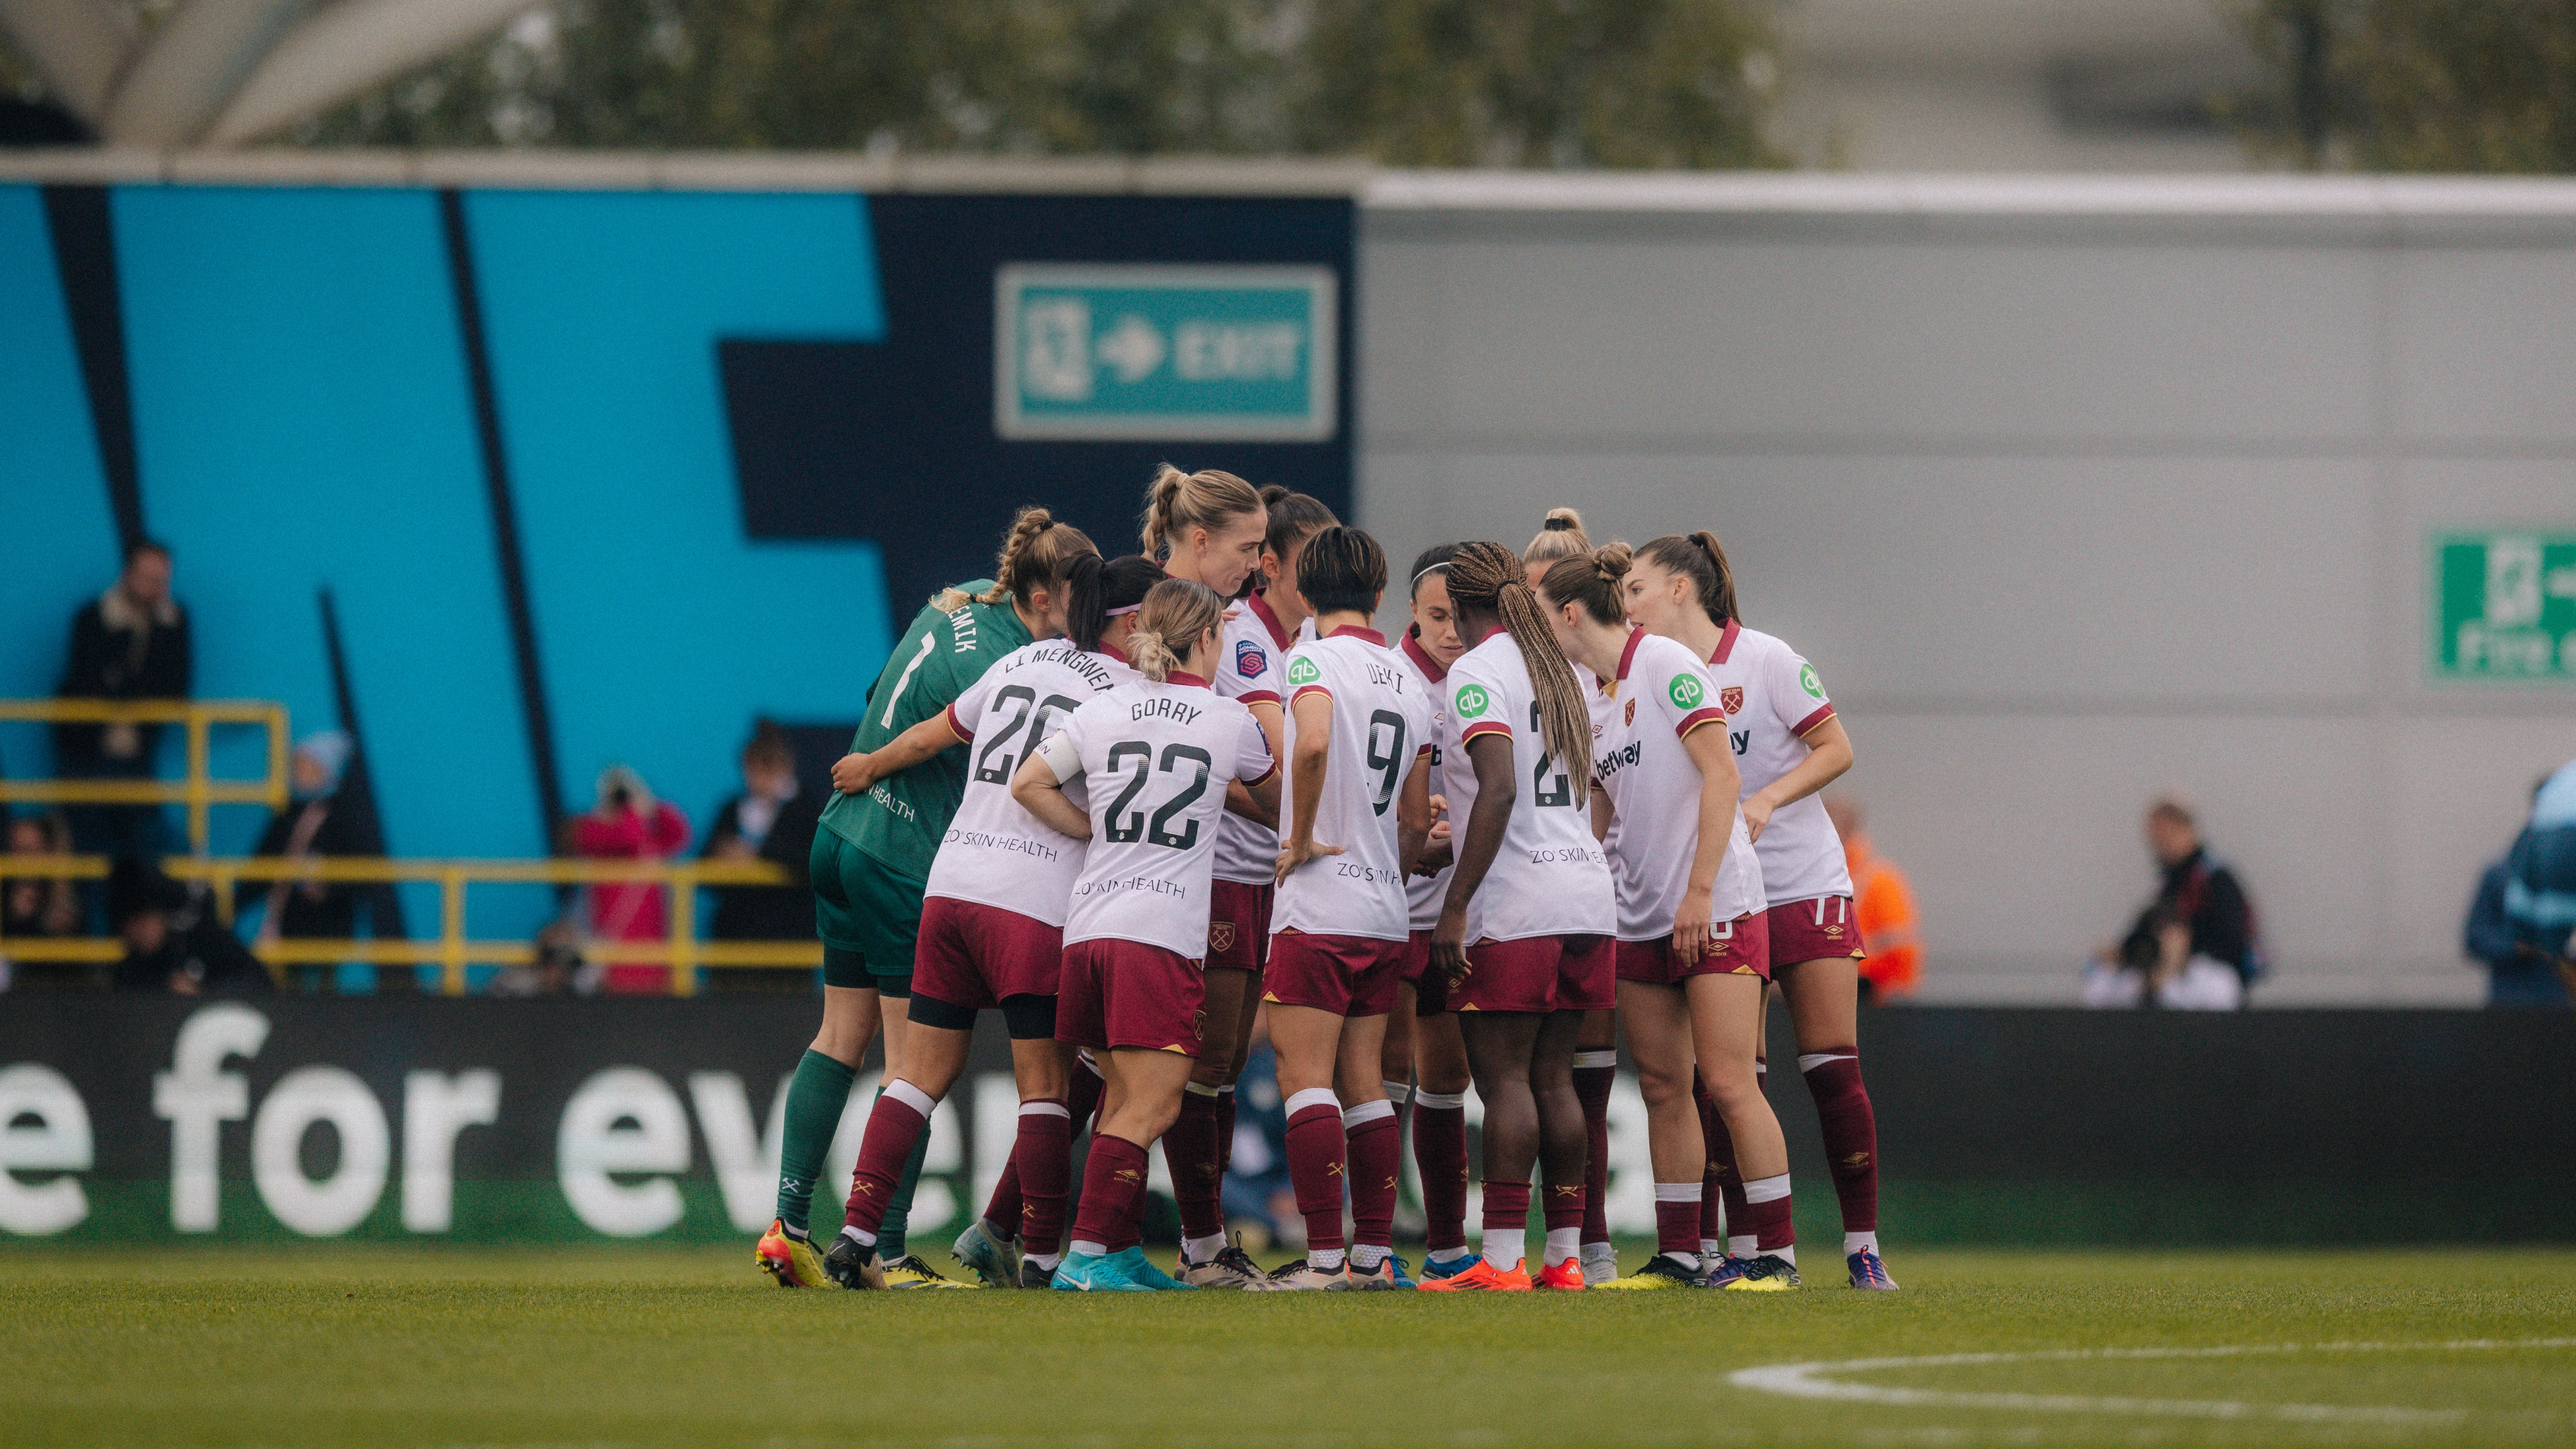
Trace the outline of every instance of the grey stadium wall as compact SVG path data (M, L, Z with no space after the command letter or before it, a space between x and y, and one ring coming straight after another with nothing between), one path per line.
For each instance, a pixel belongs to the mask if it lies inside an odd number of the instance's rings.
M1844 787L1868 804L1879 846L1914 877L1930 954L1929 1001L2070 1002L2078 959L2133 911L2149 885L2137 813L2158 792L2187 794L2253 891L2277 971L2258 1004L2469 1004L2480 982L2456 955L2457 922L2478 869L2512 839L2532 778L2576 753L2568 674L2505 683L2441 678L2433 666L2434 540L2451 532L2576 533L2576 184L2555 181L1402 173L1333 164L265 151L205 156L67 152L0 155L0 179L43 182L1354 197L1357 201L1356 512L1399 560L1443 537L1527 538L1546 506L1577 504L1603 538L1712 526L1731 548L1748 623L1786 637L1816 663L1850 723L1860 762Z

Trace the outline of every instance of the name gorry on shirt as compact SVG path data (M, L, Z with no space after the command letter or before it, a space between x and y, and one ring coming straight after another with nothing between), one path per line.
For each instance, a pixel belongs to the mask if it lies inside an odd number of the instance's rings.
M1131 720L1141 721L1153 718L1168 718L1186 726L1194 722L1204 710L1171 696L1153 695L1136 701L1131 707Z

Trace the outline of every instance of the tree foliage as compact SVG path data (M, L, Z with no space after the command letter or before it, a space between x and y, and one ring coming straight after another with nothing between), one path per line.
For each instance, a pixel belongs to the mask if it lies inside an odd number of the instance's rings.
M1762 0L551 0L492 42L394 82L301 128L303 142L460 146L508 144L661 148L816 148L1023 154L1359 155L1396 165L1741 166L1781 163L1762 135L1774 69Z
M2263 62L2272 84L2258 103L2239 109L2236 119L2256 152L2311 167L2343 166L2372 171L2551 173L2576 171L2576 0L2255 0L2237 5L2231 18Z

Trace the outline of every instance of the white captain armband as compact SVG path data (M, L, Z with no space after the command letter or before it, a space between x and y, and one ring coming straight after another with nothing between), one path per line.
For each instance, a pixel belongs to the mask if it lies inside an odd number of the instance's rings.
M1038 756L1051 770L1060 785L1083 773L1080 751L1066 733L1059 731L1048 738L1039 748Z

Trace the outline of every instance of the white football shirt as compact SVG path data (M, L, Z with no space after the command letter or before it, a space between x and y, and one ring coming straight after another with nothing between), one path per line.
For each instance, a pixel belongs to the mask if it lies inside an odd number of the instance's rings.
M1401 638L1398 652L1414 672L1432 709L1429 738L1431 742L1429 793L1445 798L1443 738L1449 717L1445 685L1446 672L1409 631ZM1411 931L1427 931L1436 926L1455 863L1433 874L1408 877L1409 926ZM1434 819L1450 819L1454 825L1459 817L1435 815Z
M1283 627L1260 593L1249 595L1222 628L1214 688L1217 694L1246 705L1283 702L1284 657L1306 630L1292 633ZM1217 827L1216 878L1240 883L1265 884L1274 879L1279 840L1276 832L1242 816L1227 814Z
M1603 725L1595 750L1595 777L1612 802L1614 814L1605 843L1616 885L1620 940L1649 941L1670 936L1699 845L1699 802L1703 778L1683 742L1702 727L1725 731L1728 721L1718 706L1719 690L1701 662L1683 645L1639 630L1631 634L1612 685L1600 692L1596 717ZM1763 880L1738 807L1712 891L1712 917L1722 923L1765 908Z
M1177 671L1161 684L1135 678L1087 701L1066 718L1060 733L1079 756L1093 830L1065 919L1064 943L1110 937L1162 947L1196 961L1207 953L1213 857L1229 779L1256 785L1275 771L1264 736L1246 707L1218 696L1196 677Z
M1010 781L1022 762L1083 703L1138 675L1114 655L1082 651L1065 639L1032 642L997 661L946 710L951 729L967 741L968 780L958 809L933 860L924 894L987 904L1060 927L1084 858L1085 842L1057 833L1028 812L1010 792ZM1077 804L1083 803L1079 782L1067 787Z
M1455 761L1444 770L1455 844L1462 849L1479 787L1466 744L1487 734L1500 734L1511 741L1518 786L1499 851L1469 906L1466 941L1504 941L1546 935L1613 934L1617 913L1606 855L1591 835L1589 809L1577 803L1566 764L1548 755L1529 673L1521 653L1506 631L1498 630L1456 662L1445 679L1451 709L1441 748ZM1589 761L1575 761L1574 769L1589 769Z
M1804 761L1810 752L1803 739L1835 714L1815 669L1781 639L1728 622L1709 665L1719 690L1719 706L1729 718L1730 742L1738 760L1745 798L1766 787ZM1811 795L1775 812L1755 846L1768 904L1773 907L1825 896L1847 896L1854 893L1845 855L1819 795Z
M1296 702L1314 693L1331 700L1331 732L1313 839L1343 848L1342 854L1312 858L1278 885L1271 929L1402 941L1408 935L1410 914L1398 839L1397 797L1417 758L1431 752L1432 709L1420 677L1371 629L1343 628L1324 638L1296 645L1287 658L1288 705L1286 774L1282 786L1282 837L1294 830Z

